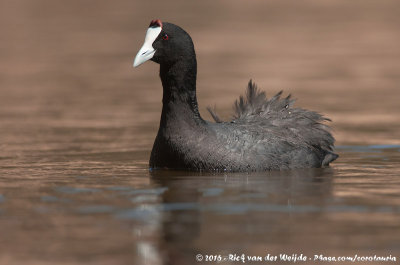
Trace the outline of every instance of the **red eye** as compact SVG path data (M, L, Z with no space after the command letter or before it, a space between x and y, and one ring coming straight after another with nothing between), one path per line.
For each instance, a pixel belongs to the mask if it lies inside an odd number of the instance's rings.
M163 40L168 40L169 38L170 37L166 34L165 33L162 37Z

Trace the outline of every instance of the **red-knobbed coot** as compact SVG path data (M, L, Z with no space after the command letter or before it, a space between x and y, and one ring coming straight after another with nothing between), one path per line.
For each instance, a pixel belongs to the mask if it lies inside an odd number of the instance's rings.
M152 60L160 65L160 76L163 88L162 110L159 130L151 153L150 164L150 169L160 169L164 168L175 169L205 171L256 171L319 167L327 166L338 157L333 151L334 139L329 131L329 127L323 123L328 120L316 112L293 107L294 100L289 97L281 98L281 92L268 100L265 93L259 91L254 83L250 80L244 97L240 97L235 103L235 112L233 121L222 122L215 113L210 111L216 122L205 121L199 113L196 95L196 83L197 65L195 52L191 37L180 27L170 23L153 20L148 28L143 46L137 54L133 66L138 66L148 60Z

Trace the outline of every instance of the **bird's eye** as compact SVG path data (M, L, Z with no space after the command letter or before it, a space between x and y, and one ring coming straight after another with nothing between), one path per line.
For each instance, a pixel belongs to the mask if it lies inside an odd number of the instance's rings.
M162 37L163 40L168 40L169 38L169 37L165 32L164 35Z

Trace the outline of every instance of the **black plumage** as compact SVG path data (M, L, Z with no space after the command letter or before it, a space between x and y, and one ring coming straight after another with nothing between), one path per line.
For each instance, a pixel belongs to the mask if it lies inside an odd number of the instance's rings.
M160 76L163 88L163 105L159 129L150 158L150 167L154 169L164 168L205 171L255 171L318 167L326 166L338 157L333 151L334 139L331 134L328 126L323 123L328 119L313 111L293 107L294 100L289 96L281 98L282 91L268 100L264 92L260 92L250 79L245 96L241 96L234 104L235 112L233 120L228 122L222 121L214 111L208 109L216 122L211 122L203 120L198 110L196 95L196 82L197 66L194 46L190 37L184 30L174 24L160 22L161 31L152 44L155 51L154 56L150 59L160 64Z

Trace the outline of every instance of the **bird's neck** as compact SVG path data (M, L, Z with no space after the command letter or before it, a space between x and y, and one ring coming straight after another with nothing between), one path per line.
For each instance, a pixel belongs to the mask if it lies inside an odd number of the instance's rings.
M168 118L179 119L191 119L194 121L203 121L199 113L196 92L196 86L197 64L195 55L188 58L183 59L173 64L160 64L160 76L163 87L163 106L161 119L161 123L168 122Z

